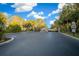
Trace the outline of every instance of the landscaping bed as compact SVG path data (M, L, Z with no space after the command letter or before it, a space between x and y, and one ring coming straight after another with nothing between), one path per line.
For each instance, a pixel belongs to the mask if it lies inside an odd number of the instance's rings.
M0 39L0 43L10 40L12 38L2 38L4 39Z
M10 38L5 38L0 40L0 46L5 45L3 44L9 43L15 39L12 37Z

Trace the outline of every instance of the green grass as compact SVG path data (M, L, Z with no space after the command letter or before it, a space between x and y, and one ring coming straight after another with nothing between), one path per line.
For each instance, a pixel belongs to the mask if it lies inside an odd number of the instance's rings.
M74 37L75 37L79 38L79 33L75 33L75 35L72 34L74 33L69 32L65 32L65 33Z

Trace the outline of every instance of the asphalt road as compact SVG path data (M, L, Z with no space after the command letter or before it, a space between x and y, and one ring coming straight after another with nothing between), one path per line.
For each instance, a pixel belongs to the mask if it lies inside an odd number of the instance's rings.
M60 33L54 32L22 32L18 33L14 34L16 33L8 35L10 36L15 35L16 36L15 40L9 43L2 46L0 46L0 56L79 56L79 40L74 39L70 37L68 37Z

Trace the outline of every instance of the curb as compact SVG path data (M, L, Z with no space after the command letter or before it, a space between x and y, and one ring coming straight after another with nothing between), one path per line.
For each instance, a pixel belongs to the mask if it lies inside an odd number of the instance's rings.
M59 32L62 34L69 37L79 40L79 38L69 35L65 33Z
M11 39L7 41L0 43L0 47L1 46L5 44L9 43L15 39L12 37L11 38Z

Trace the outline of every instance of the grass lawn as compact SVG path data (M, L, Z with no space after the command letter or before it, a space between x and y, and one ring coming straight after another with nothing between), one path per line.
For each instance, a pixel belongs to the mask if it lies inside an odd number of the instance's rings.
M65 32L66 34L79 38L79 33L75 33L75 35L72 34L74 33L69 32Z

